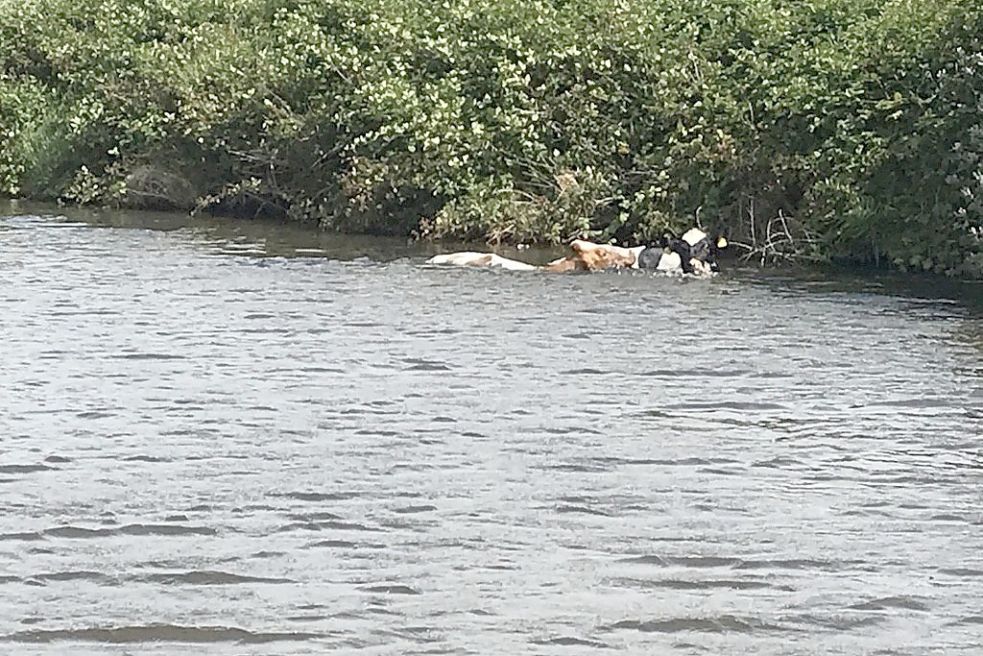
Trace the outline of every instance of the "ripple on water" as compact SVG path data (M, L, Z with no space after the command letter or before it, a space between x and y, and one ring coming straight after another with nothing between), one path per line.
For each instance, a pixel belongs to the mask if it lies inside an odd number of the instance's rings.
M254 221L141 214L131 230L135 215L97 213L65 230L54 217L1 218L0 419L0 651L177 653L184 642L217 652L284 656L302 652L429 653L584 653L609 650L633 654L925 653L978 651L982 539L979 499L981 393L973 377L983 370L983 324L974 304L942 303L880 279L878 288L824 272L768 274L729 267L717 280L684 281L637 275L557 276L465 272L421 266L427 246L365 240Z
M926 611L930 607L924 602L909 596L890 596L857 603L848 607L852 610L871 611L898 609L905 610Z
M55 471L57 468L42 464L11 464L9 465L0 465L0 474L21 474L34 473L48 471Z
M356 522L339 521L329 520L311 521L300 523L293 523L282 526L276 529L277 532L312 531L330 531L334 530L360 532L381 532L385 529L370 526Z
M283 497L297 500L310 502L339 501L354 499L359 497L359 493L354 491L334 492L309 492L298 491L294 492L272 492L269 496L276 497Z
M166 624L150 624L107 628L84 628L57 630L36 630L19 632L0 637L2 641L13 642L44 643L70 641L95 642L110 644L132 644L166 642L183 643L203 643L232 642L244 644L257 644L281 641L307 641L319 638L322 634L297 632L255 632L233 627L186 626Z
M787 627L767 622L758 618L732 615L720 615L712 617L687 617L653 620L623 620L610 625L601 627L601 631L631 630L646 633L680 633L687 632L710 633L720 633L785 632L792 631Z
M615 649L612 645L601 641L575 637L573 636L558 636L553 638L543 639L534 639L530 641L533 644L547 646L552 645L566 647L585 647L597 649Z
M200 571L166 572L142 575L133 579L141 582L158 583L166 585L201 585L205 586L255 584L281 584L296 583L291 579L243 575L229 572L202 570Z
M203 526L162 524L129 524L113 528L92 528L69 525L45 529L44 536L79 539L105 537L114 535L131 536L210 536L219 534L215 528Z
M743 562L738 558L707 556L673 556L651 555L644 555L635 557L623 558L621 562L633 564L656 565L661 567L674 566L679 566L697 568L713 568L736 567Z
M722 589L743 590L772 589L788 591L792 590L791 586L778 585L762 580L718 579L633 579L623 578L612 581L613 585L630 588L652 589L659 588L673 590L707 590Z
M393 584L389 585L375 585L365 586L359 589L365 592L388 595L421 595L419 591L409 586L400 584Z

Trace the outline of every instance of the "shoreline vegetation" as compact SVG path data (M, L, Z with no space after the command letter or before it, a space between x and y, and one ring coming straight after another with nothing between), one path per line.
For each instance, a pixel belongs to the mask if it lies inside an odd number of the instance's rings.
M482 239L495 243L561 243L575 237L635 244L699 224L738 243L738 253L759 262L848 261L983 279L983 5L974 0L722 0L112 0L0 0L0 196L71 203L285 218L343 231L428 238Z

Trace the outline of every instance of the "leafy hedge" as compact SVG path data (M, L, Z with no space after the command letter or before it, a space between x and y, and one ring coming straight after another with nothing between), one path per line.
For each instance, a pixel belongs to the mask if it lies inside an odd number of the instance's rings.
M0 4L0 193L73 202L205 209L242 215L283 215L345 230L518 241L560 241L576 235L639 241L698 221L726 231L762 260L798 257L889 261L901 267L983 278L983 6L975 0L460 0L4 0Z

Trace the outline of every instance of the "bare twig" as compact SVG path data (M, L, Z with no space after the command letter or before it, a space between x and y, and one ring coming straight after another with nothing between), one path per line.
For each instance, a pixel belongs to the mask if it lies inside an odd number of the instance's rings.
M748 244L732 241L731 244L746 251L740 258L746 261L755 259L763 266L769 263L802 261L813 259L814 247L819 240L803 226L794 226L790 222L791 217L786 216L782 210L765 224L764 229L763 241L758 241L756 221L753 210L754 199L750 198L749 213L749 225L752 243Z
M757 245L757 236L755 220L754 196L749 197L749 203L748 212L750 219L750 233L752 241L752 244Z

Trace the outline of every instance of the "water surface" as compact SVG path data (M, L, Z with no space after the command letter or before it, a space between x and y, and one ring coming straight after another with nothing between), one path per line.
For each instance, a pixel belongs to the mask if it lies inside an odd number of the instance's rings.
M0 651L11 654L303 654L332 652L375 654L977 654L983 641L983 309L978 286L938 286L895 277L770 273L732 268L711 281L668 279L645 274L552 275L426 267L427 249L392 240L345 239L295 227L126 213L55 212L9 207L0 220Z

